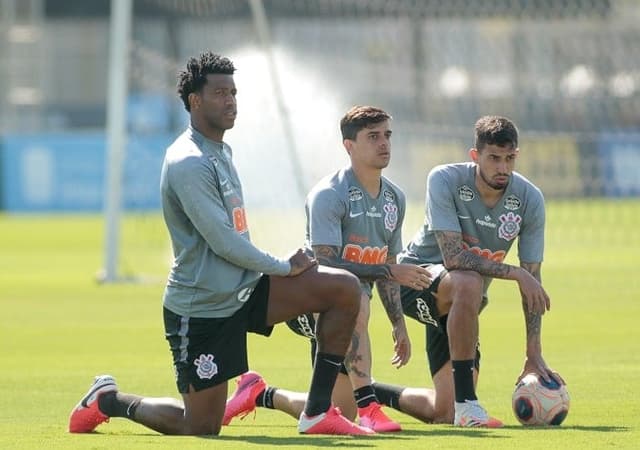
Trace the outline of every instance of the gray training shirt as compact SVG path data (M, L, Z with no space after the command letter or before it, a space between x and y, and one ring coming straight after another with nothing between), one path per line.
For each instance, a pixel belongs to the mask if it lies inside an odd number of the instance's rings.
M357 180L351 168L346 168L324 178L308 194L305 207L307 220L306 237L306 246L310 248L315 245L325 245L339 248L341 259L362 264L385 264L389 255L396 256L402 249L402 241L401 230L406 208L405 196L399 188L386 178L382 176L380 192L377 198L372 198ZM363 282L362 286L366 293L371 297L371 282Z
M543 195L540 190L520 174L513 172L508 185L500 201L492 208L488 208L483 202L475 186L475 163L459 163L436 166L430 173L427 180L426 209L425 222L400 256L400 262L420 264L431 263L442 263L443 259L433 231L452 231L461 233L464 247L477 254L493 261L503 262L516 237L518 238L518 255L521 262L538 263L543 261L545 212ZM491 280L485 279L485 293Z
M287 275L290 271L289 261L276 258L258 249L251 244L248 230L240 181L232 161L232 150L226 143L211 141L190 126L166 151L161 174L161 191L163 215L171 238L174 259L164 294L164 306L176 314L188 317L228 317L241 308L255 287L262 273L273 275Z

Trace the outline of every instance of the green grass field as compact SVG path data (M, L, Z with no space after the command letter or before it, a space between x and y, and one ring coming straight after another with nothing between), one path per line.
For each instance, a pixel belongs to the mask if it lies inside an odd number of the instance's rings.
M66 432L68 412L85 392L96 373L112 373L123 391L153 396L176 396L173 374L161 322L161 293L169 262L167 238L158 215L126 219L122 265L126 274L144 274L143 283L100 285L95 282L96 271L102 266L103 226L100 216L0 216L0 341L3 347L0 368L0 449L143 448L168 449L211 448L325 448L329 447L425 449L458 448L490 449L517 448L638 448L640 444L640 344L640 284L637 270L640 260L640 200L613 202L550 202L548 206L547 248L543 270L543 282L552 299L552 310L545 316L543 330L544 354L548 363L565 377L572 400L570 413L562 427L530 429L520 426L511 412L510 396L524 357L524 327L516 285L498 280L492 287L490 305L481 316L482 368L478 395L492 414L504 420L507 426L500 430L458 429L448 426L426 425L390 409L390 414L403 424L403 433L362 438L298 436L295 421L279 412L264 409L223 429L222 435L212 439L161 436L127 420L115 419L88 435L71 435ZM310 378L307 342L279 325L272 338L250 337L250 359L253 370L259 370L272 385L305 391ZM409 323L414 353L410 365L397 371L389 365L392 349L389 326L378 300L374 299L371 328L374 351L374 375L380 381L417 386L431 386L425 361L423 331L414 322ZM254 242L280 255L302 242L303 229L301 214L275 216L248 211ZM409 240L422 216L418 206L407 217L404 240ZM515 248L509 259L515 261Z

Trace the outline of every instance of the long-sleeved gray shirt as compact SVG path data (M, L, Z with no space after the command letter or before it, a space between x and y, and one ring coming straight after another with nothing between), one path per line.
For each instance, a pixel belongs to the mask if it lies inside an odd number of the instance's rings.
M164 306L178 315L193 317L230 317L248 300L262 273L273 275L287 275L291 268L289 261L274 257L255 247L250 241L245 212L241 184L232 161L232 150L226 143L212 141L190 126L166 151L161 174L161 191L163 216L171 238L174 258L164 294Z

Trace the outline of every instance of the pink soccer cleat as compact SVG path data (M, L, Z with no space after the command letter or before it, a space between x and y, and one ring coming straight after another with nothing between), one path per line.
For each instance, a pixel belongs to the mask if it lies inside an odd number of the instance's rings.
M261 375L256 372L248 371L240 376L237 382L237 387L235 391L227 401L224 415L222 425L226 426L230 423L232 419L238 416L242 419L252 412L256 407L256 399L258 395L266 389L267 385Z
M309 417L303 412L301 415L298 426L298 431L303 434L341 435L367 435L376 434L373 430L358 425L350 421L342 415L340 409L336 407L330 407L328 411L324 413L315 416Z
M401 425L389 418L382 410L382 406L378 402L373 402L363 408L358 408L359 424L364 427L370 428L376 432L394 432L401 431Z
M87 393L74 408L71 413L69 421L69 432L74 433L88 433L93 431L100 423L108 422L109 418L98 409L98 398L105 393L117 391L117 386L114 378L109 375L96 376L92 385Z

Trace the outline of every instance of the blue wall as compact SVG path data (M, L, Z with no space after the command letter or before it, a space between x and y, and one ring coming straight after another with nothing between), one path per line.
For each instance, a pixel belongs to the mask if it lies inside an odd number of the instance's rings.
M18 212L48 212L52 211L79 212L94 212L103 210L106 148L106 138L103 133L87 134L62 134L13 135L5 136L0 142L0 206L7 211ZM123 204L126 209L146 210L160 208L159 187L160 172L165 149L175 139L174 135L165 134L150 136L129 136L126 152L123 179Z
M608 196L617 197L640 196L640 133L628 134L615 134L602 134L598 141L598 148L599 158L602 165L602 175L603 195Z
M97 212L103 210L104 194L106 137L103 133L80 134L76 133L60 133L56 134L10 135L0 138L0 209L12 212ZM581 158L597 158L597 169L589 173L577 174L583 185L581 191L590 196L628 197L640 195L640 133L604 133L595 140L595 152L582 152ZM160 170L166 148L175 139L175 135L164 133L152 135L132 134L128 139L123 178L123 205L126 210L151 210L160 208L159 185ZM595 189L585 189L590 186L599 186Z

